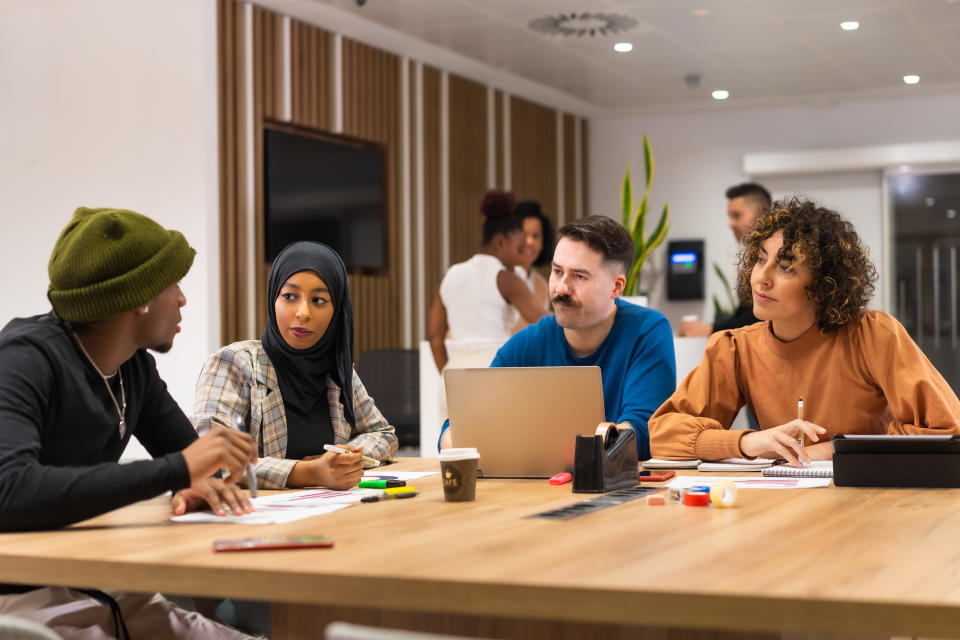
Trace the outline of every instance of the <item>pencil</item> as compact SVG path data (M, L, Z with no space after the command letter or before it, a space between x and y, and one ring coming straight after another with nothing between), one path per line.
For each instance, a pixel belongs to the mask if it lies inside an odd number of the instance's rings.
M326 444L323 448L327 451L343 454L351 453L350 451L334 445ZM366 456L362 456L362 461L374 467L380 466L380 461Z
M804 412L803 401L802 397L800 397L797 404L798 420L804 420ZM801 430L796 440L801 448L805 447L804 446L804 434Z

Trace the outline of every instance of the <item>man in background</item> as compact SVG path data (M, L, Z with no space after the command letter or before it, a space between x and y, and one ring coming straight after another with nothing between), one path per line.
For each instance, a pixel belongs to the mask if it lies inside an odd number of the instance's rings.
M769 209L772 201L769 191L761 185L754 183L743 183L730 188L726 191L728 224L739 244L760 213ZM715 319L713 324L696 321L684 321L678 329L678 336L689 337L707 336L717 331L733 329L752 324L758 321L753 313L752 304L741 302L730 318Z

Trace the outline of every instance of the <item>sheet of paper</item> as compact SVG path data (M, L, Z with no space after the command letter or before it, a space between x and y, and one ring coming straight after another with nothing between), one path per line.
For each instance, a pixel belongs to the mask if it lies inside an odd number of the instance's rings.
M384 467L364 470L363 480L392 479L407 481L432 475L438 474L440 470L434 471L421 472L403 471L395 471L388 468L390 467Z
M296 508L268 505L257 507L257 511L252 514L219 516L210 512L194 512L171 518L172 522L187 523L245 524L250 525L284 523L330 513L350 506L350 504L329 504L322 507Z
M669 487L686 488L694 486L711 486L714 482L723 481L733 481L739 489L785 489L829 487L832 479L826 478L759 477L754 476L740 477L706 476L698 475L696 476L679 476L665 486Z
M173 517L172 521L182 523L212 523L257 524L284 523L333 512L359 502L365 495L370 495L376 491L361 489L353 489L345 491L337 491L325 489L316 489L281 493L251 499L256 511L252 514L219 516L210 512L196 512Z

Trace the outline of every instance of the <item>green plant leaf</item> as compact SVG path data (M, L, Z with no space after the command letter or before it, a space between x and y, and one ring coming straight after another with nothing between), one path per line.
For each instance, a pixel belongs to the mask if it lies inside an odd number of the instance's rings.
M626 295L636 295L639 282L639 275L645 260L641 259L635 261L628 273L625 288Z
M653 251L663 242L669 230L669 204L665 203L660 219L656 228L646 242L646 248L647 252Z
M631 168L629 162L628 164L621 188L621 209L623 225L629 230L630 228L630 216L633 210L632 189L630 174Z
M645 191L649 192L652 183L654 172L654 162L651 148L648 137L644 134L643 138L644 152L645 167L646 187Z
M648 195L645 193L637 210L634 226L630 231L634 240L635 250L635 255L642 255L645 251L646 245L643 233L644 232L645 222L648 206Z
M735 311L738 305L731 286L725 274L717 263L715 261L713 264L714 271L724 286L730 305L730 311L731 313Z
M715 294L712 297L714 309L715 317L724 312L724 310L719 301L719 300Z

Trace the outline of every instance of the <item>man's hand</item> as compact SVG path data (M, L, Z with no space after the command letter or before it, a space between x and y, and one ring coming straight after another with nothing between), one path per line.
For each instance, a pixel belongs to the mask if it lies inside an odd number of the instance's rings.
M240 515L253 512L254 508L244 493L233 484L229 484L217 478L209 477L193 483L191 487L177 492L173 497L171 503L174 515L181 515L189 511L196 510L208 505L215 514L222 516L227 515L226 508L234 515Z
M256 463L257 457L256 446L250 435L239 431L221 426L215 426L183 450L182 454L189 470L192 487L201 480L208 478L221 469L226 469L230 475L226 482L231 483L242 477L248 462Z
M791 466L801 466L811 461L809 449L818 456L823 455L822 447L815 445L808 447L801 447L797 439L801 432L812 442L819 442L819 436L826 432L826 429L810 422L797 419L783 425L749 433L740 438L740 448L745 457L765 457L786 460Z
M678 337L703 337L711 335L713 332L713 325L697 321L686 321L681 323L677 333Z
M362 459L362 447L338 443L338 447L351 451L351 453L342 454L333 452L327 452L322 455L302 460L296 464L287 479L287 485L292 487L315 486L319 485L336 490L343 490L355 487L361 479L363 474Z

